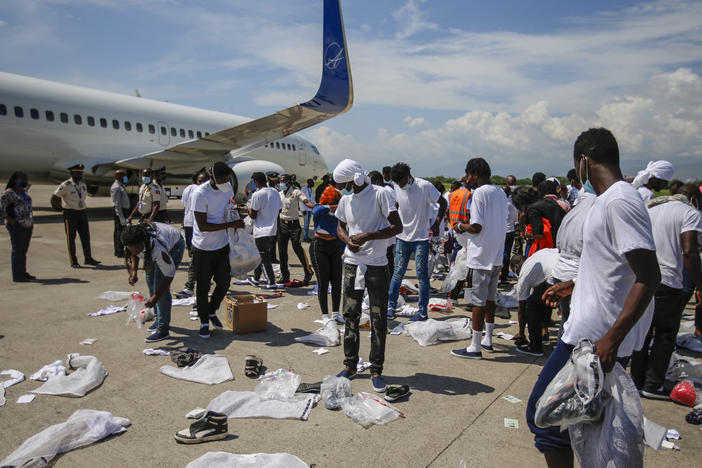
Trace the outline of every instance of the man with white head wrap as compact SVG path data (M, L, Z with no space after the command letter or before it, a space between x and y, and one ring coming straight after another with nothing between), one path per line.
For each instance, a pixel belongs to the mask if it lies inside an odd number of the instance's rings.
M660 190L666 187L668 181L672 180L674 172L674 167L670 162L663 160L657 161L650 161L645 169L639 172L632 183L633 187L637 189L645 202L655 197L654 191Z
M371 185L368 175L356 161L345 159L334 169L333 178L337 184L346 184L345 190L351 190L352 194L343 196L339 202L335 215L339 220L337 232L338 236L345 244L343 275L343 313L346 324L344 338L344 370L337 375L349 378L355 376L358 360L360 332L359 326L364 288L368 289L370 302L371 342L370 356L372 385L375 392L385 392L386 386L381 376L383 367L387 332L388 277L386 252L388 239L402 232L402 223L391 194L382 187Z

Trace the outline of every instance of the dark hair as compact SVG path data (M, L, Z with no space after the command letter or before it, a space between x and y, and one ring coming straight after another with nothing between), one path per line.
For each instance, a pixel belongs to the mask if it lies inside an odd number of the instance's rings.
M490 179L491 175L491 170L489 165L485 159L479 157L477 158L473 158L468 161L465 168L465 173L484 178Z
M410 176L410 166L403 162L399 162L392 166L390 174L391 174L391 180L397 183L402 179Z
M512 194L512 201L515 207L520 210L525 210L533 203L538 199L538 195L529 187L517 187Z
M437 181L436 180L433 184L435 188L439 191L440 194L442 194L446 191L445 187L441 182Z
M215 178L215 179L220 177L229 176L233 173L231 169L226 163L219 161L213 164L212 168L212 172Z
M368 173L368 175L373 185L380 185L380 186L384 185L384 181L383 176L379 171L375 170L374 170Z
M534 187L538 187L540 183L546 180L546 175L541 172L537 172L532 175L532 186Z
M619 152L617 143L613 134L607 128L592 128L581 133L576 140L574 144L573 156L575 160L580 160L583 154L598 163L611 166L619 166Z
M702 203L702 193L699 188L699 187L694 184L689 183L681 186L678 190L677 194L681 194L687 197L691 202L695 199Z
M388 175L390 174L392 169L391 166L384 166L382 169L382 174L385 175L387 174Z
M579 180L576 172L575 169L570 169L567 174L567 178L569 181L573 181L573 180L577 181Z
M151 244L150 240L154 235L156 227L148 223L142 223L140 224L129 224L124 227L120 237L122 244L124 245L125 261L128 269L129 267L131 254L127 248L129 245L142 245L144 248L144 254L145 264L151 260Z
M266 186L267 182L266 175L262 172L254 172L251 177L254 182L256 182L264 186Z
M511 196L512 191L510 187L511 186L505 185L503 188L503 190L506 196L509 197Z
M685 184L683 182L677 179L673 179L670 183L669 186L671 194L672 195L673 195L679 192L681 187Z
M558 194L557 189L558 185L554 181L550 180L544 180L537 187L539 195L543 197L544 196L549 194L556 195Z
M310 182L314 184L315 183L314 179L308 178L306 182L308 185Z
M16 171L11 174L11 175L7 183L6 188L7 189L14 189L16 185L17 180L20 179L28 179L28 178L27 174L21 171Z
M450 191L454 191L459 189L463 186L462 185L461 181L455 180L457 181L452 182Z

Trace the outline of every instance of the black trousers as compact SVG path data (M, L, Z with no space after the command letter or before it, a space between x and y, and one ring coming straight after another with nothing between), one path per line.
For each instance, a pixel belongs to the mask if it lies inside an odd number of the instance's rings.
M299 260L304 270L305 276L312 276L312 271L307 256L301 244L301 239L302 229L299 220L287 221L281 219L278 228L278 249L282 279L285 283L290 280L290 274L288 264L288 242L291 241L293 249Z
M185 288L189 289L194 290L195 286L195 276L194 263L192 259L192 253L191 257L189 264L187 274L187 279L185 284ZM192 246L193 226L183 226L185 237L186 250L192 252Z
M113 214L114 226L113 238L114 248L114 255L117 257L124 257L124 246L121 240L121 235L125 227L121 224L119 216L115 213ZM125 219L128 218L130 213L128 209L122 209L122 212Z
M546 281L535 287L532 295L526 300L526 316L529 335L529 340L532 350L542 350L542 327L550 315L552 309L541 299L546 289L550 286Z
M255 243L259 251L262 260L260 265L256 267L254 274L254 278L258 281L260 278L263 271L264 270L269 284L275 284L275 276L272 263L273 254L275 250L276 240L276 236L267 236L263 237L255 238Z
M79 235L85 261L92 258L91 252L89 226L87 214L85 210L79 210L63 209L63 216L67 239L69 259L71 264L79 264L76 254L76 249L75 244L76 232Z
M506 234L502 268L500 274L500 281L507 281L508 277L509 267L515 235L515 232L507 232Z
M645 390L657 390L664 382L671 355L675 348L677 334L679 330L681 316L684 308L683 293L681 289L674 289L661 284L655 292L655 306L653 319L641 350L633 353L631 363L631 374L637 388Z
M387 269L388 267L388 290L389 288L389 284L392 280L392 276L394 273L395 248L396 243L394 243L388 247L386 251L386 255L388 262Z
M11 255L12 275L13 281L25 281L27 270L26 266L27 262L27 254L33 230L33 226L28 228L22 226L17 223L13 225L8 222L6 226L10 236L12 250Z
M168 217L167 210L159 210L154 216L153 221L156 222L164 223L168 223Z
M339 239L329 240L317 237L313 237L309 250L310 255L317 279L318 293L318 300L323 314L329 314L327 300L329 283L331 285L332 307L332 311L339 312L341 297L342 269L342 256L345 246Z
M231 268L229 262L229 245L214 251L201 250L196 248L191 249L193 253L192 260L194 267L196 282L196 300L198 315L202 324L209 324L209 315L215 314L226 294L229 288L231 277ZM210 283L213 278L215 283L215 288L208 302L208 296L210 287Z

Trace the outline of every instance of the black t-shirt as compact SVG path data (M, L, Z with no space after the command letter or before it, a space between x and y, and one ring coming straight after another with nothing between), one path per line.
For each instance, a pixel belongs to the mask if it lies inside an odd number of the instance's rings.
M526 215L526 222L531 226L533 234L539 235L543 234L543 225L542 218L548 219L551 224L552 239L554 246L556 245L557 233L561 223L566 213L555 200L546 198L542 198L533 203L527 208Z

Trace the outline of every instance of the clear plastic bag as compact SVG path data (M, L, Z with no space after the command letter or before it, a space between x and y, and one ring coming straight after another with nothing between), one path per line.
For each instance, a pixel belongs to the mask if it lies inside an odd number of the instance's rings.
M231 276L240 279L246 279L247 275L257 267L261 262L261 257L252 235L245 229L227 229L227 233L229 241L229 259L231 270ZM235 207L227 210L225 218L226 221L235 221L240 219Z
M255 387L255 391L261 400L273 400L288 401L292 400L301 382L301 377L290 370L280 369L259 377L259 384Z
M136 323L138 328L142 328L146 320L146 309L144 305L145 300L143 295L138 292L132 292L128 300L126 309L127 315L127 325L132 321Z
M350 380L344 377L328 376L322 382L320 393L325 408L332 410L341 408L344 399L351 397L351 384Z
M342 407L346 415L355 422L367 428L374 424L381 425L388 423L404 415L400 410L377 396L366 392L361 392L354 396L342 400Z
M340 332L337 328L335 320L329 320L324 325L324 326L318 329L312 334L295 338L295 342L307 343L319 346L340 346Z
M466 279L467 273L467 248L462 248L458 253L454 262L451 266L447 275L442 284L440 292L444 293L448 293L453 290L458 282Z
M702 386L702 364L681 356L674 352L671 356L670 363L666 373L665 380L675 384L683 380L689 380L693 382L698 386Z
M106 300L110 302L118 302L125 301L129 299L131 294L130 292L116 291L106 291L95 297L98 299Z
M402 331L405 335L409 335L417 341L420 346L428 346L436 344L442 341L455 341L469 339L472 337L472 331L471 320L466 318L452 320L442 321L431 319L421 322L412 322L407 324Z

